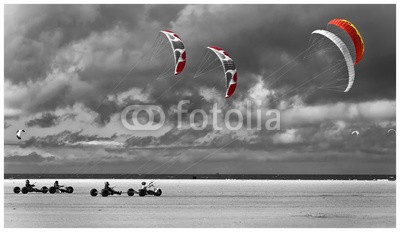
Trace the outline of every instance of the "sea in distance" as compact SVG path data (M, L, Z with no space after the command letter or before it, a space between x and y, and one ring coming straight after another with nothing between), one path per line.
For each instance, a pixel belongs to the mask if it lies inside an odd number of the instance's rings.
M220 173L212 174L40 174L34 173L30 174L26 173L4 173L4 179L244 179L267 180L373 180L387 180L392 181L396 180L396 175L313 175L279 174L218 174Z

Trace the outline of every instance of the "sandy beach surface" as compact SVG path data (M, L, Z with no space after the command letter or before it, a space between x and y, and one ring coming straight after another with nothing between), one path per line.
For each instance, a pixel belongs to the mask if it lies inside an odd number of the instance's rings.
M383 181L272 180L157 180L155 184L162 189L163 193L161 197L148 196L142 197L135 195L130 197L125 194L121 196L98 197L91 197L89 191L93 188L102 189L105 180L59 180L60 184L73 186L75 190L73 194L54 194L30 193L25 195L13 193L13 186L24 186L24 180L5 180L4 189L5 193L4 206L5 227L145 227L286 227L395 227L395 182ZM141 180L109 180L111 185L118 190L125 191L129 188L139 189ZM36 182L36 186L51 186L55 180L30 180Z

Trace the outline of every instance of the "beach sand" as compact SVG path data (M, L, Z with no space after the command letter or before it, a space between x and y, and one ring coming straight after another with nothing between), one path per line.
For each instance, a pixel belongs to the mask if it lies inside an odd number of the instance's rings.
M311 227L395 227L395 182L383 181L272 180L157 180L155 184L164 191L162 197L147 196L142 198L137 195L130 197L125 194L121 196L98 197L90 197L89 190L96 187L99 191L104 185L104 180L59 180L60 184L74 187L74 194L54 194L30 193L25 195L13 193L13 186L24 186L24 180L5 180L5 203L4 207L5 227L57 227L61 228L72 227L204 227ZM118 190L125 191L129 188L139 189L141 180L107 180ZM53 185L54 180L30 180L35 183L37 187Z

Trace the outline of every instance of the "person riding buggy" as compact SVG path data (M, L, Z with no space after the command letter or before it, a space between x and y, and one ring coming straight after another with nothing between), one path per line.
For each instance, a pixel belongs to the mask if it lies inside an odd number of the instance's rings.
M158 188L153 185L154 180L147 185L146 184L143 180L142 185L138 192L139 196L152 195L156 196L160 196L162 193L161 189ZM154 190L151 190L147 188L152 188L150 187L154 187Z
M117 191L112 187L110 187L110 185L108 181L107 181L103 184L105 184L104 188L101 191L101 196L106 197L110 195L112 195L116 194L121 195L122 193L122 191ZM133 196L135 193L134 189L130 188L126 191L126 192L128 196ZM90 195L94 197L98 195L98 190L96 189L91 189L90 194Z
M110 185L108 181L106 181L105 184L104 190L108 191L113 194L116 194L121 195L122 193L122 191L115 191L112 186L111 188Z
M54 190L59 190L61 192L67 192L66 189L62 189L60 188L65 186L63 185L59 185L59 182L57 180L54 182L54 186L52 186L56 189Z
M25 186L21 188L17 186L14 187L13 192L17 194L21 192L24 194L26 194L30 192L39 192L46 193L48 192L48 188L45 186L44 185L41 189L35 188L35 184L30 184L30 181L26 179Z
M59 183L57 180L55 181L53 186L49 188L49 192L52 194L57 193L73 193L74 188L70 186L64 187L64 185L59 185ZM62 188L63 187L65 188Z
M142 189L144 189L147 193L147 189L146 182L142 182L141 190Z
M34 191L39 192L40 190L36 188L32 188L36 186L34 184L30 184L30 181L28 180L26 180L26 182L25 186L28 190L30 192Z
M146 194L150 194L154 195L154 191L150 190L147 189L154 186L151 181L147 186L146 183L147 182L142 182L141 190L142 188L144 192L145 191Z

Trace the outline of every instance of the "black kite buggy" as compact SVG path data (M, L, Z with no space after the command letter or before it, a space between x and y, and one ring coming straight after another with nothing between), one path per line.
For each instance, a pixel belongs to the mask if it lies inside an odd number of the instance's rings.
M72 188L74 187L68 186L64 188L63 189L64 185L59 185L59 182L56 180L53 186L49 188L49 192L52 194L57 193L72 193L74 189Z
M106 197L110 195L114 195L114 194L118 195L122 195L122 191L118 191L114 190L114 187L110 187L109 184L110 186L109 182L105 182L105 186L104 187L101 191L101 196ZM91 189L90 194L90 195L94 197L98 195L98 190L96 189ZM130 188L129 188L127 192L126 192L128 196L133 196L135 192L134 189Z
M52 187L49 188L49 192L50 194L59 193L73 193L74 190L73 187L69 186L64 188L56 188L52 186Z
M32 188L35 186L33 184L30 188L26 187L23 187L21 188L17 186L15 187L14 188L13 192L17 194L21 192L24 194L26 194L30 192L37 192L46 193L48 192L48 188L45 186L44 186L40 189L36 188Z
M111 187L108 189L102 189L100 193L101 193L101 196L105 197L116 194L117 195L122 195L123 192L121 191L116 191ZM90 195L94 197L98 195L98 190L96 189L91 189L90 194ZM126 192L128 196L133 196L135 192L135 191L131 188Z
M162 192L162 190L153 185L154 180L152 183L151 181L147 187L145 182L142 182L142 188L138 190L138 192L139 196L143 197L147 195L160 196L161 196ZM153 187L153 189L147 189L150 188Z

